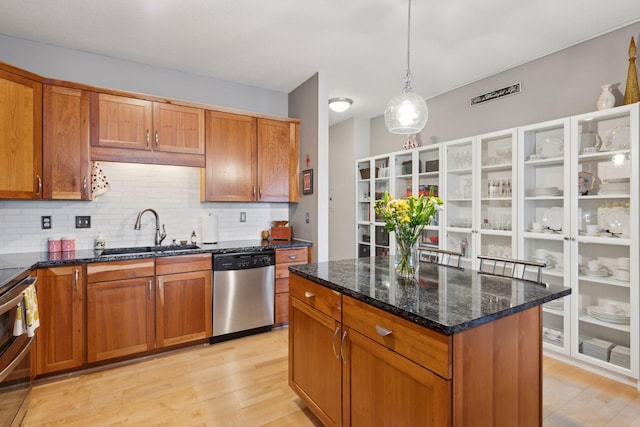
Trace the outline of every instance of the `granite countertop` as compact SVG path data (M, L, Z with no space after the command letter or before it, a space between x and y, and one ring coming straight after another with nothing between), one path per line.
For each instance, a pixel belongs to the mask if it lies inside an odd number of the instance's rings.
M474 270L420 263L418 280L396 279L393 257L376 257L345 260L289 266L289 270L302 277L443 334L451 335L570 294L571 288L548 285L482 274Z
M81 250L66 252L49 253L45 252L0 254L0 287L14 280L33 268L72 264L161 257L167 256L188 255L203 253L210 253L214 254L238 252L249 252L273 249L311 246L311 242L294 239L290 241L237 240L233 241L224 241L213 244L202 244L196 249L182 249L178 247L174 250L153 251L144 253L140 252L120 255L103 255L101 251L87 250Z

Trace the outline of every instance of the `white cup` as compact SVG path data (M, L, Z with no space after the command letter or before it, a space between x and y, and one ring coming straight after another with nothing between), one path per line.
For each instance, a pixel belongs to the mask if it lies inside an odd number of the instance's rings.
M590 224L586 226L586 228L587 234L591 235L595 235L598 234L599 230L599 226L596 224Z
M589 261L588 262L588 269L592 271L597 271L601 269L602 267L602 263L598 260L591 260Z
M618 269L616 273L616 277L618 280L627 282L630 281L630 274L629 270L622 269Z
M603 309L604 313L609 314L617 314L619 311L620 310L618 305L613 303L606 303L603 305Z
M533 221L532 226L533 231L542 231L543 229L543 224L538 222L534 222Z
M628 271L630 267L630 258L620 257L621 258L617 258L617 265L618 269L626 270Z
M536 258L540 259L544 259L547 257L548 253L549 252L545 249L541 249L536 249L535 254L536 254Z

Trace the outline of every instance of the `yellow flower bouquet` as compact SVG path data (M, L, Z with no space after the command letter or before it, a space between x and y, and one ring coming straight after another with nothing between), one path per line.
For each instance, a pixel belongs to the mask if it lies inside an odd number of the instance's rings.
M381 199L376 200L374 207L376 214L385 222L384 229L389 232L395 232L397 248L396 259L396 270L399 275L405 277L412 277L415 273L416 261L416 243L425 226L431 223L438 211L442 210L443 201L438 197L434 197L432 188L427 198L422 195L418 197L410 196L405 199L394 199L386 191Z

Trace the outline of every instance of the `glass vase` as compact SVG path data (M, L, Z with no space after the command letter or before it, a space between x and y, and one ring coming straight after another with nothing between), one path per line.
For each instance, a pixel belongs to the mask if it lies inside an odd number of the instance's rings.
M398 276L406 278L414 277L417 270L418 262L417 242L405 241L398 239L397 242L397 248L395 256L395 268Z

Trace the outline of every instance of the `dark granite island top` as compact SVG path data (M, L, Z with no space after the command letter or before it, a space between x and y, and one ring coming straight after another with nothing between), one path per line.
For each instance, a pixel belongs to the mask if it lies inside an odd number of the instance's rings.
M396 278L392 257L377 257L344 260L293 266L289 267L290 271L302 277L443 334L450 335L484 324L570 294L572 289L558 286L546 286L534 283L482 274L474 270L440 266L424 263L420 264L418 279L414 281Z

